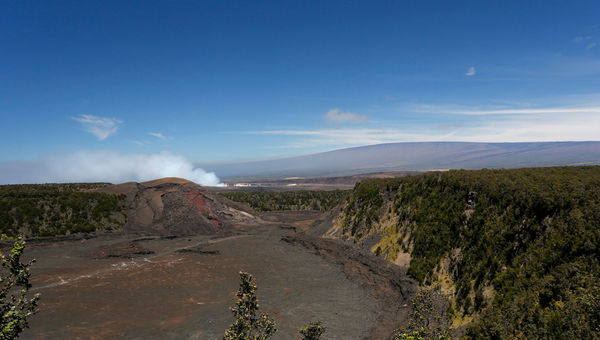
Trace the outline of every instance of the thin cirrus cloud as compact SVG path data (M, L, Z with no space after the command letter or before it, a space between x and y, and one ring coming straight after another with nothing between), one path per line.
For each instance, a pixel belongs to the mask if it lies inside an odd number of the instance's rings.
M600 121L600 106L589 105L585 107L566 107L562 106L541 108L515 107L508 109L459 109L452 107L445 109L440 106L426 106L411 111L433 115L430 122L418 125L383 125L379 128L278 130L258 131L249 133L263 135L275 135L285 137L287 144L279 144L277 148L313 148L330 149L336 147L347 147L373 144L401 142L450 141L485 142L531 142L554 141L599 141ZM455 124L439 124L439 118L433 117L445 116L444 120Z
M473 66L469 67L469 68L465 74L465 76L472 76L476 75L476 70L474 66Z
M415 112L443 115L459 120L467 119L465 125L448 132L443 139L459 140L481 142L489 141L494 142L513 142L522 141L526 142L547 141L599 141L600 121L600 106L592 102L584 106L557 106L535 107L517 107L498 109L469 109L452 107L445 109L441 106L432 106ZM469 116L486 116L478 118L466 118Z
M586 42L585 49L585 50L589 50L594 48L597 47L598 43L596 42L587 42L593 38L591 37L593 36L577 36L570 40L574 43L578 44Z
M89 114L82 114L70 118L79 123L84 131L88 132L95 136L101 141L116 133L122 123L119 119L98 116Z
M144 146L148 143L142 142L144 141L135 140L131 140L131 144L132 143L139 146Z
M149 132L148 135L152 136L165 141L169 139L161 133L159 132Z
M591 36L577 36L572 39L573 44L574 43L580 43L588 40L591 39Z
M357 123L366 121L370 118L368 116L349 112L345 112L336 108L328 111L325 115L325 120L331 123Z
M448 107L431 105L418 105L412 107L412 111L422 113L461 115L474 116L497 115L533 115L556 114L562 114L566 116L572 114L585 114L600 115L600 106L565 107L561 106L540 108L528 108L492 109L483 110L481 109L457 108L453 106Z
M296 137L290 142L276 146L275 148L285 148L296 149L311 148L334 147L369 145L416 139L420 137L418 134L404 132L397 129L375 129L371 128L343 129L340 128L336 129L295 130L275 130L248 132L251 134Z

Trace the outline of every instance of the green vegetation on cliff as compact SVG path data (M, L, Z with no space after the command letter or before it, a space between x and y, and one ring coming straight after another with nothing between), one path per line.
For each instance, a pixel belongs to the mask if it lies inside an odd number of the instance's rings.
M10 237L20 234L31 236L46 236L61 235L78 232L89 232L97 230L108 230L118 228L124 225L126 217L124 210L124 195L116 195L84 190L107 186L107 183L76 183L72 184L9 185L0 186L0 233Z
M248 204L252 208L259 211L274 211L293 210L297 211L306 210L315 210L326 211L342 203L350 191L346 190L318 191L300 190L298 191L241 191L223 192L221 194L231 200Z
M445 284L453 295L453 311L455 318L474 321L469 323L465 336L469 338L597 338L600 330L600 167L558 167L527 169L435 172L411 177L369 180L358 183L349 198L340 219L342 232L360 242L366 235L377 234L383 236L373 251L392 260L400 251L410 253L409 275L426 285Z

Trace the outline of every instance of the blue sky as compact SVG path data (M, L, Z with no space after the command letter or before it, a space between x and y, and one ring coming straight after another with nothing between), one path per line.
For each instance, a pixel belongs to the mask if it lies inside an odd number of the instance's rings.
M343 1L235 1L5 1L0 2L0 114L3 130L0 136L0 162L30 161L58 154L107 151L129 154L172 153L196 163L227 162L288 156L380 142L445 140L492 141L600 140L600 3L596 1Z

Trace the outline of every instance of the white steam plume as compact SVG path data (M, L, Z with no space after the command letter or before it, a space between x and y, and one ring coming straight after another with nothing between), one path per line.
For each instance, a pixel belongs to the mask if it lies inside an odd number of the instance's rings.
M0 183L38 183L61 182L103 182L120 183L130 181L140 182L165 177L181 177L201 185L210 186L218 186L222 184L216 175L194 167L190 161L184 157L166 152L152 154L122 153L114 151L81 151L70 154L47 156L35 161L23 161L0 164Z

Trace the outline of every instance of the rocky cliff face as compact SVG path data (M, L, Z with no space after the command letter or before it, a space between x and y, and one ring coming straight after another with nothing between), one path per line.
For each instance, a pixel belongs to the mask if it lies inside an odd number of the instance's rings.
M254 224L262 221L246 208L241 205L214 194L194 183L180 178L165 178L148 182L140 183L132 182L110 186L99 190L103 192L125 194L126 198L127 222L123 230L130 232L185 236L198 234L207 235L217 234L225 232L232 226L238 224Z

